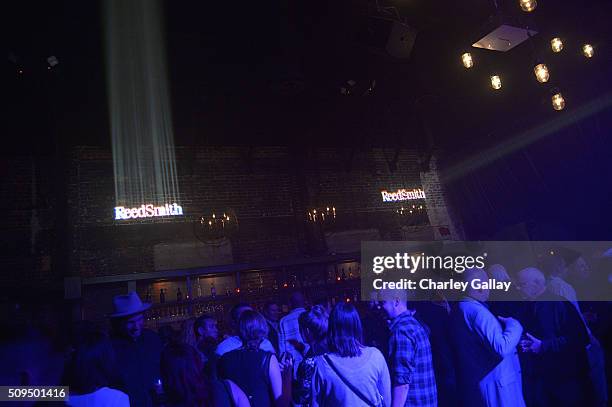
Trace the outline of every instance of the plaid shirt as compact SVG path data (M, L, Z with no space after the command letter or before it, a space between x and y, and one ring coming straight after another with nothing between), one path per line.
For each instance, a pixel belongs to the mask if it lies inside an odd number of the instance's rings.
M283 352L287 352L291 354L293 358L294 368L294 379L298 367L303 358L301 353L290 343L290 339L305 344L300 332L298 318L301 313L305 312L305 309L300 307L294 309L280 320L279 327L279 348L280 356Z
M409 384L405 406L437 406L437 392L433 365L431 348L428 336L425 330L417 320L407 311L396 317L391 323L390 328L389 351L389 363L391 378L393 386Z

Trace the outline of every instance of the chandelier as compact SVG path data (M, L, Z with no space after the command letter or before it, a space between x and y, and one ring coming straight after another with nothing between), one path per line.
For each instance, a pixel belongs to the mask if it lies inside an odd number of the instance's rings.
M399 207L394 211L394 215L398 224L402 226L411 226L420 224L426 221L427 217L427 210L425 205L421 204L413 204Z
M403 206L397 209L396 210L396 214L400 216L408 216L422 213L426 210L424 206L422 205L413 205L411 206L407 206L405 207Z
M194 230L197 238L202 241L206 242L226 238L230 238L238 229L238 220L233 210L226 210L224 211L211 211L200 216L194 223Z
M336 206L322 206L324 207L314 208L308 209L307 214L307 219L309 223L316 224L329 224L334 222L336 218Z

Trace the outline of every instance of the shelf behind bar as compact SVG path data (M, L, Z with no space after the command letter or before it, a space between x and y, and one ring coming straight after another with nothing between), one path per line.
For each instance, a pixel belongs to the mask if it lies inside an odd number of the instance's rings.
M94 285L133 281L144 280L151 280L177 278L182 277L221 274L228 274L245 271L254 271L296 266L316 264L348 262L360 260L360 252L340 254L294 259L282 259L265 262L255 263L246 263L221 265L198 268L174 270L167 270L151 272L83 278L82 285Z

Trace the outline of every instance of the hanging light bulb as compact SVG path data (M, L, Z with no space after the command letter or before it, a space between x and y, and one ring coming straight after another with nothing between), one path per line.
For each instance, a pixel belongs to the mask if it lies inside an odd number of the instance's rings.
M542 63L540 63L534 67L534 71L537 81L541 83L544 83L548 81L550 76L549 71L546 65Z
M585 57L590 58L594 56L594 47L590 44L584 44L582 48L583 53Z
M492 88L497 90L501 88L502 86L502 84L500 76L496 75L494 75L490 77L491 83Z
M552 51L556 53L560 52L563 48L563 44L562 40L558 37L556 37L551 40L551 45Z
M537 6L537 1L535 0L519 0L519 4L522 10L526 12L530 12L534 10Z
M462 62L464 67L468 69L472 67L473 67L474 63L472 57L470 53L467 52L461 55Z
M561 93L559 92L553 95L551 99L554 110L559 111L564 109L565 105L565 101Z

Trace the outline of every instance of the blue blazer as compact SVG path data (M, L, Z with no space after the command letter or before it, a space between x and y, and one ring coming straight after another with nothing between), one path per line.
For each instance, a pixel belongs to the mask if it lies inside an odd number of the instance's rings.
M523 328L517 320L508 321L504 326L489 310L485 305L471 298L465 298L457 303L454 311L455 315L451 318L453 335L456 347L457 364L456 369L459 392L464 406L476 407L483 406L524 407L525 403L522 394L522 387L520 365L516 348L520 340Z

